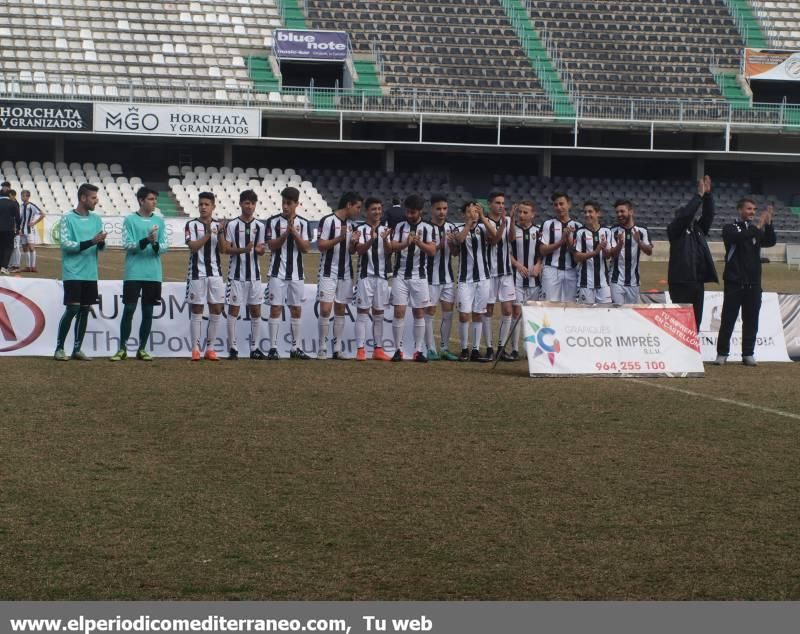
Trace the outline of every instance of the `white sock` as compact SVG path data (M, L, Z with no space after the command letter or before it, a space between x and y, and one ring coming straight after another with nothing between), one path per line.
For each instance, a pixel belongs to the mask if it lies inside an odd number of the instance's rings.
M468 341L469 329L470 322L463 322L459 321L459 326L458 330L459 334L459 340L460 346L462 350L467 349L468 345Z
M425 343L426 333L426 322L425 318L414 318L414 336L415 352L423 352Z
M473 330L473 349L479 349L480 345L482 330L482 320L476 322L472 322Z
M433 332L433 316L426 313L424 316L424 335L425 349L430 350L435 350L435 342Z
M345 325L345 316L334 315L334 322L333 330L334 336L334 351L343 352L343 343L342 339Z
M514 329L514 333L512 337L512 349L514 352L518 352L521 338L522 324L521 320L518 320L516 325Z
M269 322L270 347L277 349L278 345L278 338L281 320L281 317L274 318L270 317Z
M27 255L27 264L29 268L33 268L35 266L34 263L35 258L34 257L34 252L33 252L28 251L26 255Z
M329 343L329 323L330 325L329 317L323 317L321 314L318 319L318 334L319 350L324 351L327 355Z
M34 251L29 253L30 261L30 266L33 268L37 267L36 266L36 252Z
M192 349L200 347L200 342L203 316L200 314L191 313L190 318L190 331Z
M395 317L392 323L392 327L394 343L396 350L402 350L402 346L403 342L402 339L404 328L404 319Z
M298 347L298 343L300 339L301 327L301 318L290 318L290 328L292 340L292 350L296 350Z
M449 350L449 344L451 331L453 312L442 312L442 320L440 326L440 345L442 350Z
M252 352L260 348L260 335L261 317L251 318L250 327L250 351Z
M481 317L482 328L483 330L483 335L485 338L487 347L492 348L492 317L485 314ZM479 341L477 346L479 348Z
M358 313L355 325L355 331L357 346L359 348L365 347L366 333L367 324L369 323L369 314L365 313Z
M238 350L238 347L236 335L236 325L239 317L228 314L227 319L227 331L228 345L229 349Z
M503 316L501 320L498 343L498 347L502 346L506 341L509 334L513 322L511 316Z
M378 347L383 348L383 340L384 318L383 313L378 315L373 315L373 328L372 328L374 343L374 347Z
M221 318L221 314L213 314L213 313L209 315L209 319L207 333L207 349L213 347L215 343L216 339L217 331L219 322Z

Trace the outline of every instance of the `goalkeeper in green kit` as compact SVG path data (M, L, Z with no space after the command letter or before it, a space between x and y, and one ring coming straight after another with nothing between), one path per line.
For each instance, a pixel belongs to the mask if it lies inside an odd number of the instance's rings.
M162 278L161 255L167 251L169 244L163 217L154 213L157 200L157 192L146 187L141 187L136 194L140 210L127 216L124 221L122 233L122 243L125 250L125 265L123 287L123 310L120 333L120 349L109 359L113 362L126 360L127 356L126 343L131 333L133 319L140 296L142 301L142 314L136 358L143 361L153 361L145 348L151 332L154 307L161 302Z

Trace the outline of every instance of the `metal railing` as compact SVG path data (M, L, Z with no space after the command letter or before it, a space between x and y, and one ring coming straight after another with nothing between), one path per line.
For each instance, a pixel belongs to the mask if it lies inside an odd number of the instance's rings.
M248 84L225 88L224 84L208 85L179 79L137 84L132 80L103 80L49 75L46 82L23 79L17 74L0 75L0 97L18 99L177 104L227 106L254 106L265 110L317 112L322 111L375 114L390 118L403 119L424 114L446 115L455 118L496 118L546 121L564 125L563 116L555 117L552 100L544 93L510 93L409 88L393 88L382 94L370 94L365 91L336 88L284 88L279 92L258 91L258 85ZM800 131L800 104L754 104L749 108L735 108L725 100L691 99L686 100L612 97L579 95L573 103L577 120L651 123L730 124L781 127Z

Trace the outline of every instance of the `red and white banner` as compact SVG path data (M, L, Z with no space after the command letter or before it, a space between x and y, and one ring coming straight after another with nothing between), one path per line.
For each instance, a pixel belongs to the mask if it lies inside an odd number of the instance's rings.
M800 52L794 51L778 50L744 49L744 62L745 76L750 80L793 81L800 81Z
M566 306L537 302L523 306L523 333L531 376L606 375L629 376L699 376L704 372L699 343L695 330L692 308L680 305L598 306Z
M52 356L55 349L59 320L63 312L63 284L55 280L0 277L0 356ZM189 325L190 308L185 297L186 287L184 283L168 282L163 284L162 304L155 308L152 332L147 348L155 357L189 357L191 352ZM101 281L99 283L100 303L94 307L94 315L90 318L82 350L89 356L108 357L118 350L122 309L122 281ZM319 305L316 301L316 285L306 285L301 326L301 348L314 357L317 351ZM344 356L348 358L356 356L354 329L356 309L354 304L348 307L343 338ZM240 316L237 325L237 338L240 351L244 357L249 352L250 318ZM291 341L288 309L284 316L276 346L281 356L288 357ZM406 360L413 356L413 320L408 309L403 338L403 349ZM393 354L391 307L387 307L384 318L383 346L388 354ZM224 357L228 350L226 321L221 319L213 348ZM269 306L262 306L261 349L266 352L272 345L268 335ZM141 314L137 309L128 346L129 353L138 349L137 336ZM373 348L371 322L367 329L366 351L371 355ZM66 343L67 352L71 351L73 334L71 330ZM207 321L203 322L202 337L205 341ZM333 335L332 317L329 336ZM242 310L241 315L246 316L247 310Z

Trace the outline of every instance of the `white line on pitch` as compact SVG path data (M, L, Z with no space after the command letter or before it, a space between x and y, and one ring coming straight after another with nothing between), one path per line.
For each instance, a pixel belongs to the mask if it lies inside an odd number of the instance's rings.
M646 385L664 390L697 397L746 408L793 419L800 420L800 415L754 404L706 394L691 391L680 388L672 387L646 380L631 378L626 380L642 385Z

